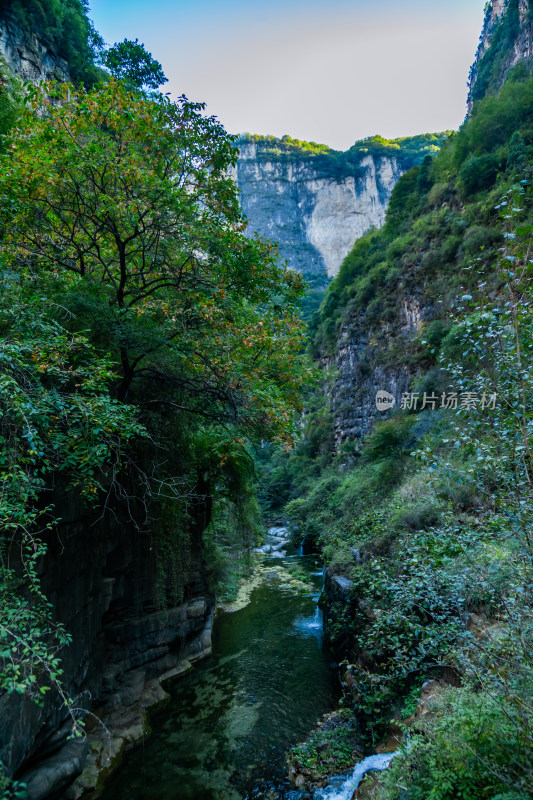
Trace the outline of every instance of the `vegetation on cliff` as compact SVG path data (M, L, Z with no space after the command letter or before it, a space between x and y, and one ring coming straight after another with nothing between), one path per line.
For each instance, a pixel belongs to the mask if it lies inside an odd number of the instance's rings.
M274 247L258 238L246 238L234 186L226 172L237 156L233 141L217 120L204 115L202 105L133 91L115 79L89 90L50 86L19 96L16 118L0 157L2 377L0 383L0 515L2 519L0 617L1 689L28 693L37 700L51 686L62 693L58 649L69 641L40 590L39 577L47 536L52 535L65 493L79 504L85 502L129 519L133 530L151 531L162 566L162 602L179 603L195 506L203 504L207 526L213 503L209 555L223 576L225 552L247 551L257 532L258 511L252 500L234 509L248 493L253 470L249 444L269 440L289 445L295 436L302 381L306 378L299 307L303 287L302 278L279 264ZM232 536L223 538L230 517Z
M57 55L68 62L71 78L76 84L82 82L86 85L93 85L99 78L101 74L95 65L97 54L103 43L87 15L88 7L88 0L0 0L0 16L8 15L27 36L36 36Z
M351 580L348 599L333 595L329 608L329 637L340 659L344 659L345 705L353 709L363 740L372 748L386 733L392 717L398 723L413 715L421 685L430 678L445 684L428 713L409 719L410 743L373 791L376 798L516 799L530 797L533 771L532 646L531 437L532 389L531 239L533 234L532 139L533 80L519 67L497 94L478 101L470 119L446 142L440 153L404 175L393 192L385 226L356 242L312 322L313 352L332 367L325 374L327 394L309 400L303 442L291 455L276 455L263 476L262 501L272 511L282 502L297 537L315 541L333 573ZM350 347L350 336L359 360L355 367L359 390L350 397L354 407L372 392L371 403L385 375L407 371L411 382L397 411L384 417L362 441L335 438L335 415L340 415L334 360L337 347ZM406 325L403 300L415 297L420 317Z
M506 77L511 61L513 48L517 45L519 38L524 26L531 25L533 6L530 0L526 0L527 9L521 8L520 0L507 0L504 11L499 19L492 23L493 10L491 2L487 2L485 8L485 18L476 59L470 71L469 80L469 100L472 104L490 94L495 94L501 87ZM488 46L484 47L485 36L489 38ZM521 70L527 69L527 65L522 62Z
M378 135L357 141L350 149L344 152L334 150L325 145L303 141L286 136L280 138L248 134L240 138L241 142L254 142L256 146L256 155L257 159L299 161L311 159L313 170L327 178L340 181L347 177L362 174L360 167L362 161L366 156L378 159L383 157L396 159L401 169L406 170L423 161L425 157L435 155L449 135L450 131L440 133L422 134L416 136L389 140Z
M447 307L460 288L472 284L471 273L466 268L474 257L488 264L503 241L497 205L501 194L501 183L527 164L532 152L533 79L520 80L521 69L504 86L498 96L488 97L477 106L468 122L450 138L440 154L402 176L391 198L385 226L359 240L343 263L338 275L332 283L321 312L310 322L315 332L315 351L333 346L339 326L354 313L365 313L365 319L387 322L398 318L401 298L412 291L420 303L432 303L436 297ZM440 315L443 322L432 326L432 335L444 335L444 315ZM420 355L422 350L414 341L412 345Z

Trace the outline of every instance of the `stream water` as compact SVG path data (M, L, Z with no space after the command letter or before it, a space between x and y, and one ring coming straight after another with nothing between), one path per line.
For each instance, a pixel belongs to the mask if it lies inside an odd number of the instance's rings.
M292 745L304 739L322 715L334 705L337 694L336 675L322 646L322 619L317 603L322 581L319 565L311 556L282 555L281 540L271 537L266 549L277 548L261 555L263 580L253 591L249 604L237 611L221 613L216 618L213 635L213 654L171 688L172 700L164 710L152 720L153 734L114 778L103 796L103 800L223 800L240 800L250 796L258 781L283 783L285 771L284 753ZM305 575L306 583L295 581L291 574L296 569Z

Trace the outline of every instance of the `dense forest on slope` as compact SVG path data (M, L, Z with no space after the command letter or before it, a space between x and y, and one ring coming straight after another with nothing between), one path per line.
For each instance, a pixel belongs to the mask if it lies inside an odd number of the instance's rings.
M531 156L533 83L519 65L498 96L486 98L478 105L469 121L453 136L436 159L427 158L422 165L403 176L395 190L388 209L386 225L357 242L331 286L322 311L313 322L316 348L333 343L342 317L363 310L367 316L386 321L394 317L401 290L414 286L421 296L442 298L448 304L461 285L471 282L464 268L472 256L489 262L503 240L496 206L502 190L502 181L524 166Z
M385 226L356 242L311 322L311 350L325 367L326 392L308 398L304 440L291 454L263 455L262 502L269 513L288 515L297 539L322 551L330 573L348 579L349 594L328 597L328 636L339 658L344 658L345 703L370 748L390 731L390 720L407 731L409 744L378 783L369 780L370 796L384 800L412 798L515 800L531 797L533 781L532 541L533 503L531 476L533 320L531 309L531 240L533 233L533 81L524 65L517 66L500 90L477 101L469 119L444 145L439 154L404 174L392 194ZM387 375L408 375L407 390L397 394L394 413L374 411L377 421L361 440L343 436L338 420L367 400L373 404L377 390L388 389ZM293 766L324 773L342 750L342 729L338 739L315 736L293 752ZM346 390L348 375L337 354L348 347L355 389ZM432 701L414 715L422 686L430 678ZM406 322L405 305L417 313Z

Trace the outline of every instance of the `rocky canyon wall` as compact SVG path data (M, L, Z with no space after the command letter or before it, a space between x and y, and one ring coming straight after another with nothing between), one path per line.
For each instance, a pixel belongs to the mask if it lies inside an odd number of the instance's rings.
M377 391L385 391L394 397L396 409L400 405L402 393L406 392L417 370L402 354L408 355L413 340L421 331L423 322L431 319L432 311L427 302L416 296L400 295L398 299L397 318L394 322L374 322L369 325L364 314L356 313L350 317L342 327L337 338L334 355L324 360L325 366L333 369L335 377L329 391L334 422L335 441L337 447L347 440L357 441L371 430L375 420L387 418L390 412L377 409L376 400Z
M269 153L260 140L242 138L238 145L240 154L234 176L241 194L241 206L249 222L248 230L251 235L258 233L279 243L280 254L294 270L325 281L336 275L343 260L357 239L372 227L380 227L384 221L387 204L394 187L403 170L395 157L367 155L362 157L349 174L338 176L328 175L321 159L302 151L301 155L288 155L281 149L278 157Z
M209 499L201 500L191 509L192 522L181 549L177 546L172 555L159 539L156 521L152 529L142 533L127 517L82 513L70 494L56 498L63 519L57 530L49 535L48 552L41 567L42 586L55 611L56 618L72 636L72 643L60 651L65 694L71 698L75 716L85 720L89 738L71 739L72 718L60 697L50 691L42 708L19 694L0 695L0 759L7 773L27 783L29 800L60 796L74 798L96 785L99 773L109 769L126 748L140 742L147 729L145 710L166 698L159 681L179 673L193 661L210 653L214 598L208 587L208 578L202 556L202 533L210 517ZM60 794L84 768L84 774L65 795Z
M58 56L39 39L38 35L29 35L21 30L9 15L1 15L0 20L0 55L12 71L21 78L36 83L42 80L52 80L67 81L71 79L67 62Z

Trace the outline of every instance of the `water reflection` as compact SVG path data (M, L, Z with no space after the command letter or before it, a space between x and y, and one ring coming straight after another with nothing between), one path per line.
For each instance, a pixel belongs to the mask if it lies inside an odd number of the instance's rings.
M336 694L335 676L322 649L322 619L317 604L321 575L313 558L279 558L277 549L264 554L266 571L263 583L253 591L250 604L235 613L223 613L216 619L213 641L213 656L175 684L171 703L153 724L153 735L115 778L104 796L105 800L241 800L258 779L282 780L285 772L284 754L287 748L305 737L324 712L332 707ZM303 593L301 583L295 582L290 573L291 563L307 576L309 590Z

